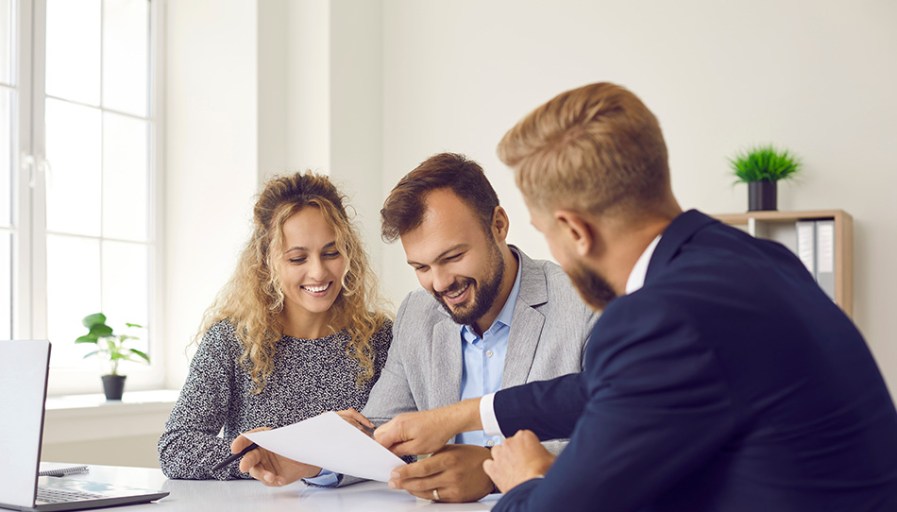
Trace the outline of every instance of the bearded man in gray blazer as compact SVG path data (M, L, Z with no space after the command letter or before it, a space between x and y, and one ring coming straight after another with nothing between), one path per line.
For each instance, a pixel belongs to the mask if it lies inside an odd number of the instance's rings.
M403 178L390 193L381 211L383 239L390 242L400 239L409 265L413 268L423 289L410 293L401 304L393 327L393 339L386 364L361 415L351 410L343 415L352 422L368 426L380 424L403 412L432 409L532 381L548 379L580 371L585 342L597 316L582 302L561 268L550 262L530 259L519 249L506 243L509 221L481 167L462 155L445 153L431 156ZM482 468L482 462L490 457L489 448L502 440L486 436L482 431L463 434L437 453L396 470L389 485L425 499L456 502L478 500L493 491L494 485ZM240 469L269 484L280 485L317 472L317 468L291 463L263 450L255 450L243 458ZM315 485L344 485L358 480L324 471L305 481ZM232 449L239 451L248 442L238 437ZM547 447L558 453L564 442Z

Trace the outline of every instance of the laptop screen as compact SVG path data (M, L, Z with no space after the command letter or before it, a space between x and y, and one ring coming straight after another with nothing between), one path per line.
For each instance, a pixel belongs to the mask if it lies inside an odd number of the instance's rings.
M37 480L50 349L50 343L45 340L0 340L0 452L3 456L3 461L0 465L0 504L5 504L30 507L34 504Z

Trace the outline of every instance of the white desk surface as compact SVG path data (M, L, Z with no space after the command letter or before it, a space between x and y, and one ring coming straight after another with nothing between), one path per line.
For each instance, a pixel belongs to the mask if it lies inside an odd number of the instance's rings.
M170 492L169 496L151 504L135 505L115 509L121 512L136 511L155 511L159 512L180 511L244 511L249 510L303 512L396 512L426 510L436 512L489 511L497 501L500 495L487 496L482 502L459 504L436 503L418 499L402 491L389 489L385 483L375 482L365 482L341 488L327 489L309 487L300 482L279 488L267 487L255 480L239 481L168 480L158 469L90 465L89 473L69 476L64 478L99 481L125 486L164 490Z

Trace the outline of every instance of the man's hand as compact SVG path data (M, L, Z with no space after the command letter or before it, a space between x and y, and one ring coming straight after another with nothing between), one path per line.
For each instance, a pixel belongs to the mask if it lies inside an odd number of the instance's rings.
M479 398L465 400L452 405L426 411L400 414L374 431L374 438L381 444L399 456L424 454L436 452L458 433L482 429L479 411Z
M467 502L479 500L491 492L494 485L482 468L483 462L490 458L489 450L478 446L454 444L446 446L432 455L417 462L396 469L392 472L389 484L391 488L403 489L413 495L424 499L433 500L438 496L438 501L451 502ZM435 488L438 494L432 493Z
M521 483L534 478L543 477L555 460L555 456L545 449L532 431L522 430L506 440L502 445L495 446L492 450L492 459L483 462L483 468L486 473L503 493L507 492Z
M260 447L249 452L241 458L239 469L268 486L283 486L302 478L309 478L318 475L321 468L301 463L273 453ZM237 453L249 445L252 441L241 435L234 439L231 445L231 453ZM263 427L247 431L252 432L265 430L269 428Z

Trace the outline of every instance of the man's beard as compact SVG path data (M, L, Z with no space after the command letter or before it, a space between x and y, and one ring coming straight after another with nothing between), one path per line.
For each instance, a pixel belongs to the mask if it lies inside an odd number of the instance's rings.
M456 324L472 325L478 320L490 309L498 295L504 275L504 263L498 246L494 244L490 260L490 273L485 276L484 280L480 281L475 288L476 292L471 306L453 310L444 300L443 295L452 294L465 287L474 285L475 280L470 278L463 278L456 282L449 288L434 295L437 300L447 312Z
M584 302L596 310L603 310L611 300L617 297L617 295L608 282L603 277L587 268L579 263L575 263L573 268L569 273L571 280Z

